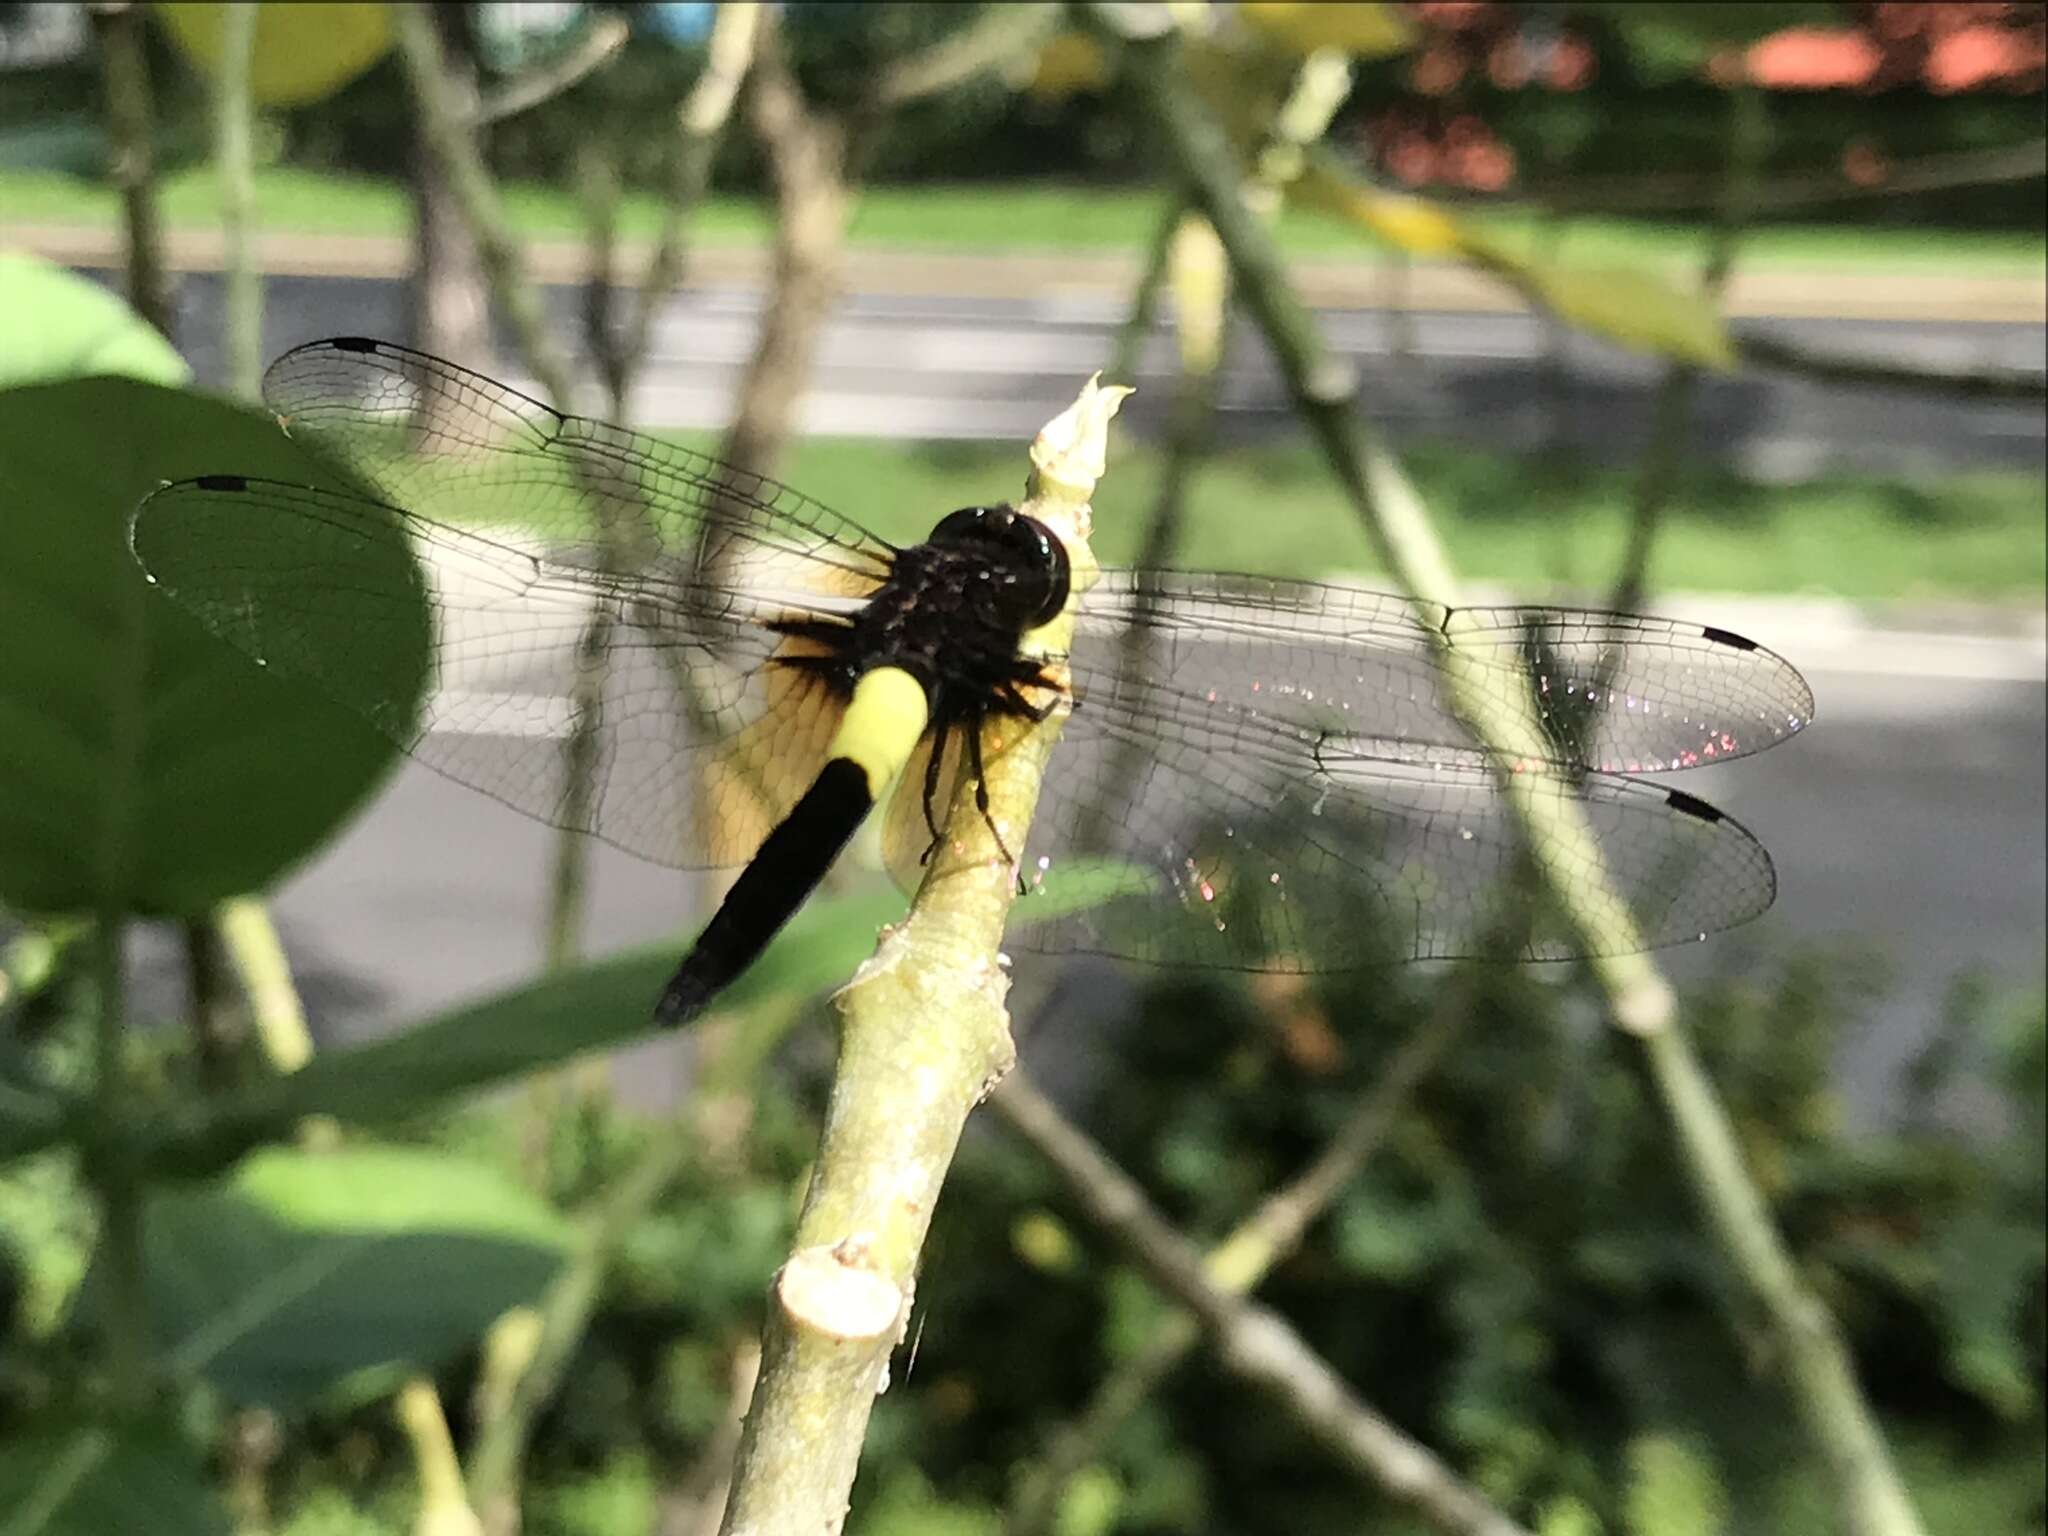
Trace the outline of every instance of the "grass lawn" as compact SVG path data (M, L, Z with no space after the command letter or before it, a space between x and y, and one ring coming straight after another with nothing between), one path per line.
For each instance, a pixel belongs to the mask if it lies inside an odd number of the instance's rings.
M854 221L853 239L868 246L973 252L1027 249L1093 251L1142 247L1159 217L1160 195L1152 190L1039 184L877 187L862 195ZM1744 243L1743 265L1869 271L1925 271L1953 275L2040 275L2045 261L2040 234L1785 224L1759 229ZM272 167L259 176L258 209L265 229L314 233L400 234L408 227L409 209L403 189L394 182ZM1638 264L1695 258L1702 228L1696 224L1604 217L1573 219L1560 253L1585 264ZM54 173L0 170L0 205L9 221L111 225L118 216L116 196L106 187ZM514 224L529 238L580 239L583 217L574 196L552 187L513 186L505 194ZM212 225L218 219L216 185L210 169L198 166L166 177L162 193L165 218L174 226ZM697 237L708 242L749 242L765 238L766 218L760 202L720 195L700 209ZM1356 251L1362 238L1333 219L1290 211L1278 231L1286 248L1303 255ZM623 207L620 226L629 237L652 235L662 212L652 196L635 195ZM1493 227L1512 237L1532 236L1539 221L1532 215L1504 212L1487 216Z
M1651 572L1654 588L1825 595L1872 600L1980 600L2038 605L2048 587L2048 532L2042 477L1999 473L1955 475L1927 482L1839 477L1789 487L1760 485L1703 468L1686 476L1666 514ZM1627 471L1579 466L1540 467L1527 459L1459 445L1414 445L1404 455L1462 575L1540 598L1566 591L1595 600L1610 586L1623 543L1633 476ZM1203 467L1195 477L1177 565L1307 577L1333 574L1384 587L1365 534L1310 446L1291 444L1228 452ZM1021 494L1022 455L1016 444L904 444L864 440L813 439L792 450L784 477L888 538L919 539L951 507ZM1106 564L1134 558L1159 482L1160 458L1152 448L1119 444L1096 506L1096 550Z

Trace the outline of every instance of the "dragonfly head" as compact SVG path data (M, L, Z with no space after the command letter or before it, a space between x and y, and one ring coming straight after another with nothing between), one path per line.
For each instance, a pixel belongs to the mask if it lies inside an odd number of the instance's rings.
M947 514L935 527L928 542L934 545L975 548L985 552L989 560L982 574L990 584L991 616L1021 632L1049 622L1061 612L1069 595L1070 565L1064 544L1045 525L1007 505L966 507Z

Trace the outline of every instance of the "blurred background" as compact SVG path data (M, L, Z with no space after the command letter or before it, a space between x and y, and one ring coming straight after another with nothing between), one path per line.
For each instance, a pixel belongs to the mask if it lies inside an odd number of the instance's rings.
M1231 132L1252 208L1365 420L1401 458L1470 597L1640 608L1734 629L1789 657L1813 683L1819 719L1795 744L1688 783L1757 831L1778 862L1777 907L1665 967L1798 1276L1831 1310L1927 1531L2042 1530L2044 955L2048 509L2044 509L2048 7L2035 4L1423 4L1116 7L792 4L0 5L0 379L17 403L6 516L28 516L27 391L106 371L253 402L263 362L308 339L352 333L413 343L552 399L775 475L891 538L919 537L945 509L1014 495L1028 438L1097 369L1133 383L1095 508L1101 558L1395 586L1296 408L1296 391L1134 87L1120 33L1178 32L1189 99ZM1024 1064L1199 1244L1221 1241L1370 1105L1369 1145L1259 1291L1375 1407L1532 1532L1876 1531L1839 1498L1768 1319L1700 1212L1648 1078L1585 975L1404 969L1300 990L1186 980L1018 957L1013 1006ZM185 1378L179 1431L218 1519L283 1536L424 1531L439 1443L397 1382L427 1383L483 1529L596 1535L714 1530L764 1284L785 1249L831 1058L816 1002L771 995L742 1087L673 1040L401 1120L391 1136L487 1167L578 1229L579 1301L542 1373L497 1363L480 1324L307 1378ZM849 1529L872 1531L1304 1532L1431 1529L1174 1330L1178 1316L1049 1166L993 1121L975 1121L932 1232L907 1368L878 1406ZM473 1008L695 927L715 889L549 831L404 759L363 776L264 877L257 963L243 907L166 902L123 931L143 1082L204 1095ZM8 1328L0 1427L32 1438L66 1404L68 1361L93 1358L91 1181L71 1152L41 1149L0 1171ZM80 925L0 868L0 1001L12 1083L72 1082L94 991ZM120 418L98 416L96 447L153 482L226 462L156 470ZM250 977L288 975L288 1047ZM134 1517L59 1505L54 1531ZM166 782L153 804L175 822L198 781ZM48 675L6 694L32 719Z

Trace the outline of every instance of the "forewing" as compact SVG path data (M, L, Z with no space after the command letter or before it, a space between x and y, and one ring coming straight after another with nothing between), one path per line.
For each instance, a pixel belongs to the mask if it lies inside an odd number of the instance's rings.
M153 580L210 628L266 666L303 677L435 769L548 824L592 834L647 859L687 867L742 864L815 776L840 705L810 675L772 663L803 647L766 627L777 618L830 611L831 603L784 590L810 565L773 552L756 558L758 580L712 589L682 580L680 557L625 574L593 567L592 554L509 533L480 533L346 494L218 475L170 486L149 498L135 519L134 550ZM833 567L832 581L856 586L853 575Z
M766 550L794 553L815 569L836 568L869 591L889 570L893 549L851 521L786 486L667 442L596 420L563 414L481 374L428 354L384 342L347 338L305 345L282 356L265 375L265 399L286 428L373 482L385 500L423 517L457 526L510 526L552 547L606 547L611 569L634 569L660 556L689 560L691 579L724 581L727 562Z
M1802 678L1781 656L1724 630L1658 618L1544 607L1445 608L1355 588L1239 576L1111 571L1081 599L1074 671L1084 710L1119 711L1138 728L1147 719L1209 718L1213 712L1379 742L1396 758L1419 746L1469 746L1472 738L1452 707L1433 654L1447 634L1491 707L1535 716L1550 761L1570 768L1629 774L1671 772L1764 750L1797 733L1813 718L1813 696Z
M1665 620L1550 608L1445 609L1345 587L1227 576L1111 572L1083 598L1071 662L1076 704L1026 848L1024 880L1052 887L1071 868L1099 881L1098 855L1121 861L1119 896L1095 911L1030 930L1029 946L1096 951L1164 964L1315 970L1482 953L1549 959L1585 952L1585 937L1526 922L1532 884L1517 820L1502 790L1504 771L1524 772L1537 795L1572 802L1600 849L1578 876L1612 889L1645 946L1684 943L1751 918L1770 905L1776 884L1768 856L1747 830L1694 798L1628 777L1746 755L1795 734L1812 717L1811 693L1783 658L1723 631ZM1488 703L1537 722L1543 759L1499 766L1480 749L1452 706L1434 655L1447 634Z

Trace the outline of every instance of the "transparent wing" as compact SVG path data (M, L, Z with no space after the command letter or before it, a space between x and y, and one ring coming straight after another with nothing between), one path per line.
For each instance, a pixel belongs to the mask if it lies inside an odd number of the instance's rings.
M597 420L563 414L481 374L413 349L365 339L345 338L306 344L282 356L265 375L264 397L291 436L311 443L370 482L386 502L439 522L468 526L511 526L549 546L608 546L611 569L636 569L658 555L689 559L688 577L724 584L723 562L777 551L801 556L806 565L832 566L871 589L887 574L895 550L857 524L788 487L663 441Z
M1763 750L1799 732L1813 717L1813 694L1795 668L1774 653L1725 630L1651 617L1547 607L1448 608L1342 586L1229 575L1111 571L1081 599L1073 668L1082 713L1118 713L1127 723L1191 721L1200 730L1258 737L1275 727L1331 732L1361 741L1378 741L1397 759L1418 746L1470 746L1471 737L1452 708L1433 655L1439 636L1448 634L1495 707L1534 712L1551 762L1609 773L1666 773Z
M547 823L589 833L657 862L693 867L743 864L816 774L839 716L840 701L803 671L768 664L816 647L770 628L784 619L846 616L888 573L890 547L797 493L647 438L553 412L491 381L425 355L379 343L330 342L288 353L272 370L265 390L287 426L384 491L381 499L232 476L211 476L162 489L138 511L132 541L144 568L188 610L261 662L303 676L430 766Z
M1807 685L1782 658L1724 631L1652 618L1545 608L1447 609L1339 586L1200 574L1111 572L1084 597L1070 660L1075 704L1023 853L1026 887L1101 880L1101 858L1120 867L1111 901L1020 934L1027 948L1105 953L1161 964L1247 969L1342 970L1393 960L1498 954L1504 932L1521 958L1561 958L1585 952L1582 938L1517 919L1531 888L1523 845L1496 766L1452 710L1433 653L1440 635L1451 634L1482 693L1536 721L1546 750L1538 795L1574 803L1600 850L1580 873L1611 890L1645 946L1690 942L1758 915L1776 894L1770 858L1747 830L1695 798L1629 777L1741 756L1795 735L1813 716ZM918 842L907 777L892 815L899 866ZM962 770L949 755L941 795Z

